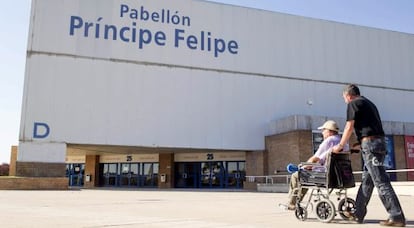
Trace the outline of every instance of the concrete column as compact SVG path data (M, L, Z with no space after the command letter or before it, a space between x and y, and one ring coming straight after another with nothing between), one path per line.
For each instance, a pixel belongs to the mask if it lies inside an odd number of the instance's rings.
M173 188L174 186L174 154L172 153L160 153L159 156L159 165L158 184L159 188ZM165 178L165 182L163 182L161 176L165 174L166 180Z
M99 155L86 155L85 160L85 172L84 187L87 188L93 188L99 186ZM89 181L87 181L87 175L91 176L90 177Z
M16 167L17 155L17 151L18 147L16 146L12 146L11 149L10 165L9 168L9 176L16 176Z

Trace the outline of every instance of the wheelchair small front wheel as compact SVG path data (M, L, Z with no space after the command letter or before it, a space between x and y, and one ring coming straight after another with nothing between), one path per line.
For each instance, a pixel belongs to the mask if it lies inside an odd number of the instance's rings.
M306 209L302 207L297 207L295 210L295 215L297 219L301 221L305 221L307 218L307 214L308 214Z
M355 200L354 200L351 198L343 198L338 204L338 210L339 214L344 220L348 220L350 219L349 214L351 214L355 211L356 205ZM343 213L345 212L351 212L349 213Z
M335 216L335 207L331 200L326 199L324 199L320 201L316 204L315 212L319 221L327 223L331 221L332 221Z

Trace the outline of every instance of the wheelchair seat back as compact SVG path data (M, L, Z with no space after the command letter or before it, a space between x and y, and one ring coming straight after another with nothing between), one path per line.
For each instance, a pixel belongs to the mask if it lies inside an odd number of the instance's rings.
M326 163L326 172L315 171L316 169L309 170L305 169L299 169L299 180L301 185L308 186L313 186L344 189L342 188L350 188L355 187L355 182L352 170L351 162L349 158L349 153L342 153L334 154L330 153L327 158Z
M349 153L335 153L328 156L329 164L329 179L328 177L329 182L327 183L329 183L328 187L331 188L350 188L355 187L355 181L353 173L352 168L351 162L349 158Z

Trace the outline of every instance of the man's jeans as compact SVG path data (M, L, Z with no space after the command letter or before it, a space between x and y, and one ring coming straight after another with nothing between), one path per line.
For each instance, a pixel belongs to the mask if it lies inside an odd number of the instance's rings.
M355 215L358 219L363 220L367 213L367 205L371 197L374 186L377 188L379 196L385 208L389 214L389 219L401 221L405 221L405 217L396 194L390 182L389 176L386 172L383 162L386 155L386 146L384 138L377 138L373 139L365 140L361 143L362 155L364 162L364 168L361 185L359 188L356 200L356 210Z

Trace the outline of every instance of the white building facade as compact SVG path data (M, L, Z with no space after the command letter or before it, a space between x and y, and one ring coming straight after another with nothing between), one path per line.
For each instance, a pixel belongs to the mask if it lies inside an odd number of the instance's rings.
M344 117L345 105L341 96L343 86L348 83L359 84L363 94L376 103L384 121L403 123L402 134L411 134L414 117L414 35L266 11L200 1L181 0L173 1L127 0L123 1L33 0L27 58L17 163L64 164L70 156L100 155L103 160L111 156L130 156L149 155L151 162L157 162L156 154L171 152L177 161L186 162L185 154L193 154L196 162L207 158L196 158L199 153L235 154L234 161L246 161L245 153L265 150L264 137L277 132L271 122L294 115ZM312 123L311 129L316 127L319 123Z

